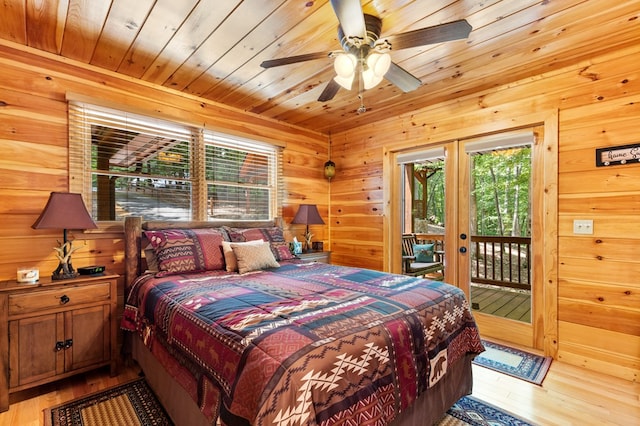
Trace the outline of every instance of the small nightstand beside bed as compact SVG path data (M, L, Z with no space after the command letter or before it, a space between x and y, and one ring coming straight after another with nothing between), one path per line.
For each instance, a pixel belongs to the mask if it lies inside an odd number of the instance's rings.
M176 424L211 424L217 420L224 424L281 425L335 424L346 418L355 419L357 424L427 425L439 419L456 400L472 391L471 359L483 350L478 331L462 291L444 283L362 269L292 259L282 249L282 233L273 222L236 223L180 222L141 223L140 218L128 218L125 224L127 302L122 326L131 331L133 357L139 362L147 378ZM151 237L159 263L159 272L141 274L146 268L142 254L147 246L146 237ZM222 241L230 240L240 273L226 270L230 258L225 258ZM250 246L239 242L263 238L265 242Z

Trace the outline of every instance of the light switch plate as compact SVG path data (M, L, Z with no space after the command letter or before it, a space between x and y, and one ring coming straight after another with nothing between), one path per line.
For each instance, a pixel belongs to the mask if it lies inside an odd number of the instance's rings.
M581 234L592 235L593 233L593 220L574 220L573 223L573 233L576 234Z

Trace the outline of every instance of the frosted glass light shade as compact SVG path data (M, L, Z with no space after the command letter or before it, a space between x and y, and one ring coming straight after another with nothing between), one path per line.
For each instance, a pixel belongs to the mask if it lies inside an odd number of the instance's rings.
M335 59L334 64L334 68L337 74L337 76L333 79L341 86L350 91L354 80L357 61L354 55L350 54L339 54Z
M373 52L366 58L367 65L367 69L363 71L362 75L364 83L364 88L368 90L379 84L388 70L391 64L391 56L387 53L379 53Z

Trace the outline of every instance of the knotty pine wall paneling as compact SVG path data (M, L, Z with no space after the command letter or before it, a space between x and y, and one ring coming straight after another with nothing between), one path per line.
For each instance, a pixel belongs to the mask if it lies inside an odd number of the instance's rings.
M383 153L396 147L425 146L431 142L455 139L455 135L479 130L494 131L496 123L507 123L516 128L525 116L546 111L558 110L558 235L544 235L550 246L557 246L557 312L547 313L547 317L557 318L559 360L635 381L640 381L640 227L640 164L636 162L622 166L595 167L595 149L640 142L640 76L636 70L640 59L640 46L620 49L559 70L425 108L370 125L333 135L332 154L340 169L331 185L331 225L332 259L341 264L382 269L384 253L383 180ZM593 219L594 235L573 235L573 219Z
M51 191L69 191L67 94L94 99L108 106L117 107L144 114L156 115L180 122L203 125L208 128L262 140L284 142L286 146L283 155L284 165L285 201L282 212L287 239L297 235L300 239L305 229L289 225L300 203L315 203L327 224L313 226L314 240L324 242L326 249L330 248L328 226L328 196L329 184L323 176L323 165L328 155L328 138L320 134L219 105L204 102L200 99L93 68L2 41L0 45L0 171L0 280L15 279L17 266L34 266L39 268L41 276L48 276L57 266L53 248L62 237L62 230L32 230L31 226L45 205ZM69 231L75 246L82 246L72 257L75 267L93 264L106 265L110 271L122 274L124 253L122 224L117 222L100 223L100 229L87 231ZM121 281L119 306L124 302Z

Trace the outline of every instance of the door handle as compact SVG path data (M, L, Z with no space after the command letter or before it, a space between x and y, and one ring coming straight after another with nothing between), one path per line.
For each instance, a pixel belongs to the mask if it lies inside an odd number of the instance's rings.
M467 248L465 247L460 247L459 250L459 252L464 254L465 253L467 252Z
M460 234L460 239L465 240L467 239L467 235L465 233L461 233L463 234Z

